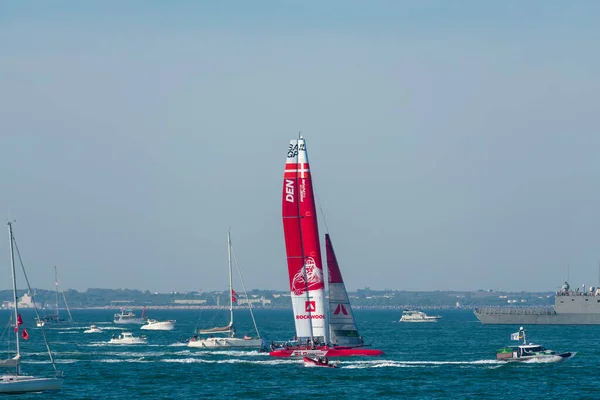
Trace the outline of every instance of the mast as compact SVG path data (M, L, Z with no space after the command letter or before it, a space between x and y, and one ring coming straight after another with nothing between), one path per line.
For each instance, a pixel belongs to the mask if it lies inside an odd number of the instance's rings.
M57 270L56 266L54 266L55 278L56 306L56 314L57 322L59 319L59 300L58 281Z
M71 315L70 309L68 305L64 291L61 287L60 292L62 296L67 311L69 316L69 321L73 323L72 313ZM55 282L57 291L60 285L57 273L57 269L54 265L55 271ZM57 320L58 318L58 297L57 299ZM142 317L144 316L142 313Z
M298 226L300 237L300 243L302 262L302 272L304 281L305 293L305 305L310 301L308 286L308 279L306 267L306 261L307 261L304 248L304 244L302 232L302 222L301 217L300 202L296 202L299 221ZM296 184L298 187L298 182L300 166L299 160L300 140L304 138L299 133L298 142L298 151L296 155L296 167L295 178ZM309 333L310 343L314 343L314 336L312 320L312 313L310 309L308 309L308 323L310 328Z
M229 299L230 307L229 305L230 315L230 325L233 330L233 295L232 276L232 272L231 249L231 244L230 231L227 232L228 248L228 256L229 278Z
M18 325L18 314L19 316L17 298L16 276L14 262L13 238L12 227L12 223L8 222L9 237L10 245L10 255L12 278L13 293L14 309L15 333L16 349L16 358L20 358L20 339ZM17 370L17 375L21 375L21 368L20 363L16 366Z

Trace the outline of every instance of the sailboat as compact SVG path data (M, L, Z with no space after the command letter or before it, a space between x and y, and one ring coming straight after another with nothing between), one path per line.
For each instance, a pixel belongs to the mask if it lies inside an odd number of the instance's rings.
M57 269L54 265L55 279L56 303L56 313L52 314L48 314L41 318L36 318L36 326L39 327L52 324L52 325L61 324L71 324L73 321L71 313L66 300L66 296L64 294L64 290L60 289L69 317L69 319L60 318L59 311L59 282L58 278Z
M233 289L232 268L231 239L230 232L227 233L228 247L229 288L229 303L230 321L228 325L221 327L216 327L199 331L188 341L188 347L199 348L238 348L251 349L253 348L260 349L264 348L264 341L260 336L252 310L251 305L248 301L249 308L257 335L255 338L246 335L237 338L234 323L233 301L237 301L237 295ZM197 335L208 335L208 337L202 337Z
M25 341L29 336L25 328L19 329L23 322L18 309L16 275L14 263L14 258L13 245L14 239L12 229L12 224L10 221L8 225L10 245L10 259L12 276L13 298L13 307L15 342L15 353L14 357L5 359L0 359L0 368L8 370L8 373L0 375L0 394L10 394L34 392L57 391L61 389L63 380L58 377L40 377L28 375L23 375L21 367L22 359L20 341L21 335ZM46 343L51 361L53 366L56 370L47 341Z
M326 242L329 273L329 301L325 295L325 283L312 181L304 137L290 141L284 175L282 206L282 215L288 265L289 280L296 332L296 340L278 348L272 344L270 355L277 357L292 357L307 356L326 357L361 356L378 356L384 354L381 350L366 348L361 337L358 333L347 293L329 236L326 236Z

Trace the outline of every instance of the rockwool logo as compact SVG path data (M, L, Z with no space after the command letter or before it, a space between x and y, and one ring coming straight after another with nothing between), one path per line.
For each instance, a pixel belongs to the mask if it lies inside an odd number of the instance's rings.
M315 301L305 301L305 311L308 312L315 312L316 310L316 305Z
M325 319L325 316L322 314L312 314L308 315L296 315L296 319L299 320L308 320L308 319L312 320Z

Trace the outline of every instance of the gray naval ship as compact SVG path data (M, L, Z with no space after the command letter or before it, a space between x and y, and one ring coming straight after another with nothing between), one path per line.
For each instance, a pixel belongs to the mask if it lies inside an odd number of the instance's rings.
M594 290L594 287L590 287L588 291L582 290L571 291L569 285L566 281L561 289L556 294L554 307L488 307L476 308L475 313L476 317L484 324L511 324L524 325L537 324L560 325L593 325L600 324L600 288Z

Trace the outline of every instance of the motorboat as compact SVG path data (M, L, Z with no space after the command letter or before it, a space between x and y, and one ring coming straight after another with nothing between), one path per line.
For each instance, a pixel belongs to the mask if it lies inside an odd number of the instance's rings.
M420 311L414 310L404 310L399 322L436 322L443 317L440 316L429 316L425 313Z
M171 320L159 321L155 319L148 319L145 325L144 325L139 329L146 330L160 330L169 331L174 329L175 327L175 320Z
M555 351L546 349L546 348L540 345L526 342L525 329L521 326L518 332L511 334L511 340L522 340L524 341L516 346L507 346L501 349L496 350L496 359L500 361L514 362L539 361L555 362L564 360L573 357L577 352L569 352L559 353Z
M92 324L88 329L84 330L83 334L84 333L102 333L103 331L102 329L97 326Z
M147 344L147 337L143 335L139 337L133 335L131 332L123 331L121 334L115 335L110 339L108 343L113 344L122 344L126 345L135 344Z
M142 317L138 317L132 310L128 310L122 309L120 313L114 314L114 324L144 324L145 322L144 313L145 315L145 308L142 314Z
M322 357L314 358L304 356L303 359L305 366L317 367L336 368L338 367L337 363L330 363L327 357L321 358Z

